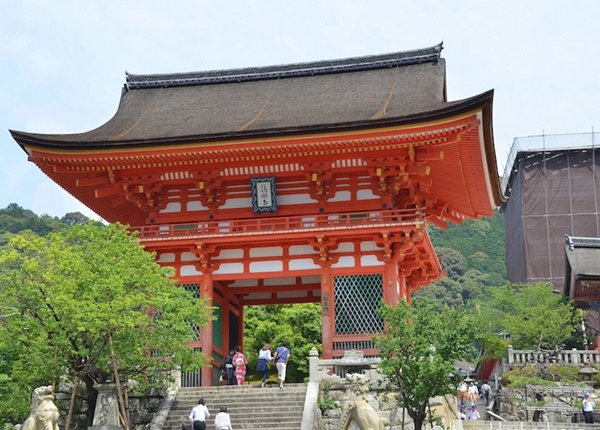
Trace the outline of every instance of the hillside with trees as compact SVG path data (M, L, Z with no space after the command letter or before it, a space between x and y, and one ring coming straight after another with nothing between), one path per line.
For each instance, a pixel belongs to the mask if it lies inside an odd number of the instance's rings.
M415 293L415 297L423 297L452 306L462 306L482 296L486 289L506 284L506 263L504 245L504 223L503 214L496 212L494 217L466 221L460 225L451 225L447 231L432 226L429 231L432 242L437 252L443 269L447 275Z

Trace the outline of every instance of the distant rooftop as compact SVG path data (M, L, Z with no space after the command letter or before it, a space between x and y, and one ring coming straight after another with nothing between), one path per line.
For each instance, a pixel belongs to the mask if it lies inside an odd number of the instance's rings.
M565 240L567 245L571 250L575 248L600 248L600 238L586 237L580 237L565 235Z
M540 152L561 151L581 149L585 149L600 148L600 132L589 132L587 133L581 133L561 134L518 137L514 139L506 162L504 171L501 182L501 189L503 194L507 197L507 188L510 182L511 176L515 173L516 169L515 163L518 159L519 154L524 153Z

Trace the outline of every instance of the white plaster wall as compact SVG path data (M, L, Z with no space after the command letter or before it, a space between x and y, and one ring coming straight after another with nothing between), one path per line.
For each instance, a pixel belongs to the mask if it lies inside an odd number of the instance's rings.
M317 203L317 200L313 199L307 194L277 194L277 204L281 206L285 205L298 204L306 204Z
M337 249L330 251L333 253L350 252L354 252L355 247L353 243L351 242L344 242L340 243Z
M360 250L363 251L378 251L383 249L382 247L378 246L375 242L371 241L364 241L366 242L361 242L360 246Z
M187 211L205 211L209 209L203 205L200 201L188 201L186 207Z
M156 259L156 262L162 263L169 262L175 262L175 254L173 253L161 253L158 259Z
M333 197L329 199L329 202L351 201L351 195L350 191L338 191Z
M218 256L213 257L214 260L238 259L242 259L244 256L244 251L241 249L229 249L225 250L221 250Z
M263 247L259 248L250 248L250 257L253 258L270 257L279 256L283 256L283 247Z
M334 268L355 267L355 258L351 256L343 256L345 257L340 257L340 258L337 263L331 265L333 266L330 267Z
M271 272L283 271L283 262L278 260L271 260L269 261L264 261L254 262L250 263L250 267L249 271L252 273Z
M317 252L312 246L308 245L293 245L295 246L290 246L288 251L289 255L302 255L313 254L317 254Z
M321 267L314 263L312 259L308 258L306 259L298 259L290 260L289 263L289 269L292 270L301 270L318 269Z
M244 273L244 267L243 263L223 263L221 264L220 264L218 269L213 272L215 274L240 274Z
M188 252L184 252L182 253L181 254L181 261L198 261L199 259L194 253Z
M202 275L203 273L197 270L194 265L185 265L180 267L180 276L191 276Z
M369 189L362 189L357 191L357 200L367 200L378 199L381 197L377 195L376 195Z
M167 204L165 208L159 211L159 213L168 213L181 212L181 203L177 202L172 202Z
M295 285L296 281L296 277L289 277L285 278L267 278L263 281L265 286L281 285Z
M229 285L232 287L248 287L257 286L259 282L255 279L238 279L240 280L236 280L231 284Z
M249 196L248 198L233 198L227 199L227 201L219 208L223 209L244 208L251 208L252 206L252 200Z
M378 260L376 256L374 255L364 255L362 256L361 257L361 266L365 267L374 266L381 266L385 263L379 260Z

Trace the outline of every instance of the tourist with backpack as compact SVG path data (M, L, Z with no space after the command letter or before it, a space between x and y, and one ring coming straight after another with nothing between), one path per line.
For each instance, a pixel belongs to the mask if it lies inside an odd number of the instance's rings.
M224 357L221 363L220 370L221 368L222 376L223 380L227 381L227 385L237 385L237 380L235 374L235 367L233 363L233 357L235 353L235 349L231 349L228 355Z

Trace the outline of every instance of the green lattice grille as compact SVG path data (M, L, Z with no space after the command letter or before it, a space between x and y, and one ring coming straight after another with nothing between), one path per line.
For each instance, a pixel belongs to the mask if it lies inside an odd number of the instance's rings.
M376 311L380 308L383 296L382 274L369 275L337 276L334 277L335 334L353 334L378 333L383 331L383 320Z
M195 298L199 298L200 297L199 290L199 284L195 283L191 283L193 284L180 284L179 286L184 288L187 292L188 291L192 292ZM196 323L192 321L191 320L190 325L190 326L194 336L194 340L199 340L200 338L200 326Z
M213 345L218 346L216 347L223 348L223 335L222 331L223 323L221 306L218 304L213 304L213 315L215 318L213 321L213 333L212 337Z
M199 284L195 283L191 284L181 284L182 287L187 291L188 291L192 292L194 297L197 298L201 297L200 296L199 291Z

